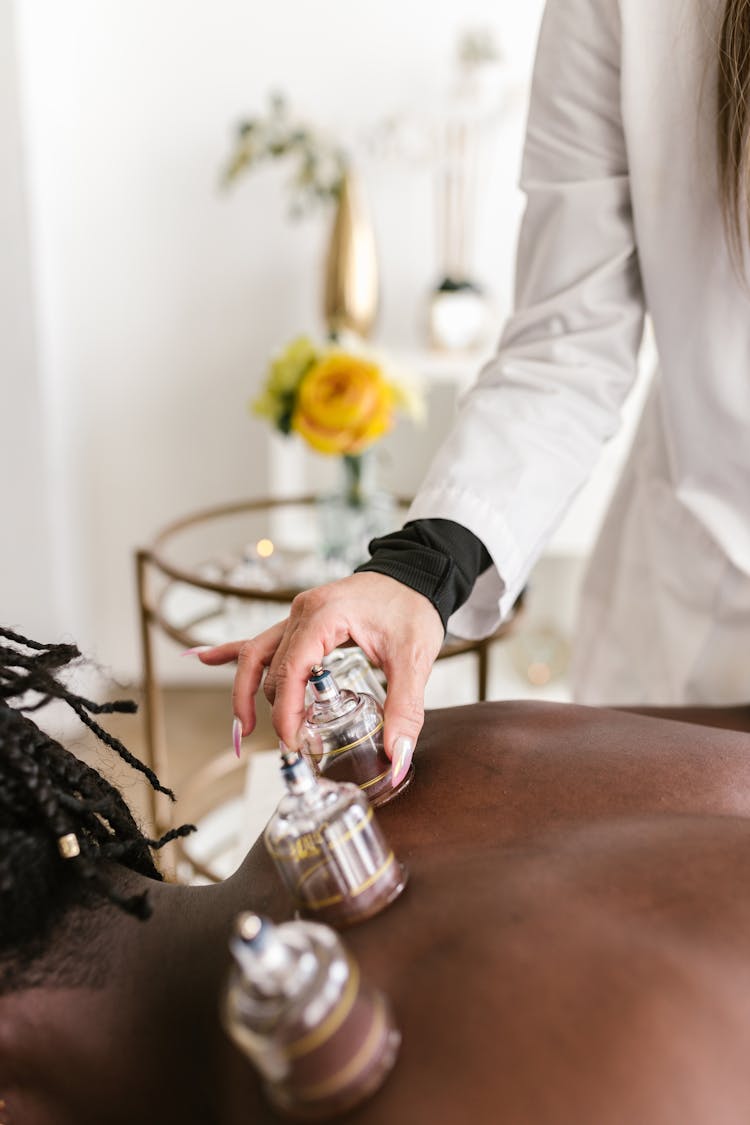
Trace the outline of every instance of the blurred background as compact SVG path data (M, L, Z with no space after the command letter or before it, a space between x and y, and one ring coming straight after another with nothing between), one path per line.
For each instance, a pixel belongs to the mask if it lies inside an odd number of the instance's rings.
M351 246L365 247L355 267L371 348L409 376L426 409L421 427L404 418L378 446L379 485L389 494L412 496L455 411L457 402L492 352L511 307L514 251L523 201L517 186L532 63L543 0L347 0L278 0L271 6L244 0L65 0L0 0L0 339L3 550L0 621L40 640L74 640L94 662L83 683L90 695L145 693L145 723L116 719L109 725L132 749L158 765L185 796L180 815L197 821L217 807L216 855L249 842L272 808L279 782L273 755L254 755L253 816L241 801L227 818L224 797L245 790L248 776L228 759L231 669L209 670L180 655L180 647L209 637L197 630L152 628L145 679L135 555L168 523L207 507L325 490L333 479L331 462L250 413L274 357L301 333L322 342L331 326L329 281L352 268ZM518 627L493 647L487 671L488 697L567 698L568 659L579 580L636 419L641 397L636 393L623 427L534 570ZM261 518L230 541L225 527L192 547L191 566L206 576L238 567L256 581L266 528ZM439 661L428 686L427 706L477 699L476 653ZM325 174L326 154L343 154L356 191L356 208L342 216L341 196L306 190ZM129 769L114 777L145 817L155 812ZM200 618L204 606L178 582L174 612ZM265 702L251 747L270 750L275 742ZM240 628L218 601L207 607L228 635ZM285 143L273 138L281 111ZM97 753L75 734L82 754Z
M542 0L411 0L339 0L256 2L178 0L0 0L0 347L4 540L1 620L36 638L74 638L111 680L137 686L142 672L134 555L166 523L195 510L227 502L305 491L329 469L248 411L274 355L299 333L324 338L324 275L336 208L324 199L295 218L289 186L295 168L284 154L252 163L226 184L243 122L267 119L272 97L282 95L289 112L345 155L356 176L377 256L377 313L369 342L415 375L428 406L420 430L405 421L383 442L382 478L392 492L412 494L463 392L492 351L511 305L514 250L523 201L517 186L529 83ZM514 640L491 694L545 693L566 698L566 655L577 583L630 431L628 426L544 555L531 586L524 633ZM160 653L163 683L205 683L206 670L181 660L172 644ZM473 310L449 304L457 281ZM537 683L527 671L542 660Z
M240 121L265 111L271 93L282 92L297 115L326 131L353 155L377 240L380 296L375 342L410 361L427 349L428 298L440 275L434 163L428 137L431 123L450 103L459 44L468 31L490 38L501 56L493 75L499 100L484 154L472 269L494 304L489 349L510 302L512 261L521 201L516 188L528 77L542 2L471 0L349 0L280 0L271 6L240 0L161 0L157 5L140 0L0 0L0 330L4 539L1 619L37 637L73 636L119 678L138 678L140 665L132 552L167 521L199 507L270 492L274 435L247 411L272 353L298 332L320 334L323 262L332 214L325 205L296 221L289 216L289 165L271 160L226 189L221 183ZM460 371L468 377L471 355Z

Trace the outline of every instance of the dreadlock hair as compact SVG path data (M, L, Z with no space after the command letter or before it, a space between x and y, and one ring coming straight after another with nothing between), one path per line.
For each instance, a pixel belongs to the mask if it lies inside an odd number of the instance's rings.
M22 952L25 961L42 951L55 921L73 904L93 905L106 899L140 920L151 915L146 893L124 896L114 886L106 864L114 862L147 877L162 880L151 851L194 830L193 825L183 825L154 840L143 835L119 792L103 777L43 731L24 712L36 710L53 698L66 702L103 743L147 777L153 788L174 798L153 773L91 717L95 714L137 711L134 701L120 701L98 704L70 691L56 674L81 655L74 644L41 645L7 629L0 629L0 956Z

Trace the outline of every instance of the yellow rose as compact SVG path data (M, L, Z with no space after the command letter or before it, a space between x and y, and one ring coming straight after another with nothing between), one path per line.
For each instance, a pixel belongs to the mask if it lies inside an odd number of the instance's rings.
M377 365L358 356L332 350L306 372L300 384L291 423L292 429L299 433L316 451L326 454L357 454L390 430L393 423L394 392Z

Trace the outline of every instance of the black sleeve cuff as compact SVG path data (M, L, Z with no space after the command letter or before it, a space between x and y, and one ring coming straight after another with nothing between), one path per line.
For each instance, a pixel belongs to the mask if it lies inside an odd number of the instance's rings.
M402 529L371 541L369 547L372 557L357 568L357 572L375 572L394 578L427 597L438 612L445 630L450 615L467 600L477 578L491 563L491 558L484 545L471 531L450 520L430 519L409 522Z

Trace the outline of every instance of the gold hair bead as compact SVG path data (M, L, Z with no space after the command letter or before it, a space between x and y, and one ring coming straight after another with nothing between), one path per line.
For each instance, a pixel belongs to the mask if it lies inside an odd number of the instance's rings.
M71 859L80 855L80 848L77 836L73 833L69 833L57 838L58 849L60 854L63 859Z

